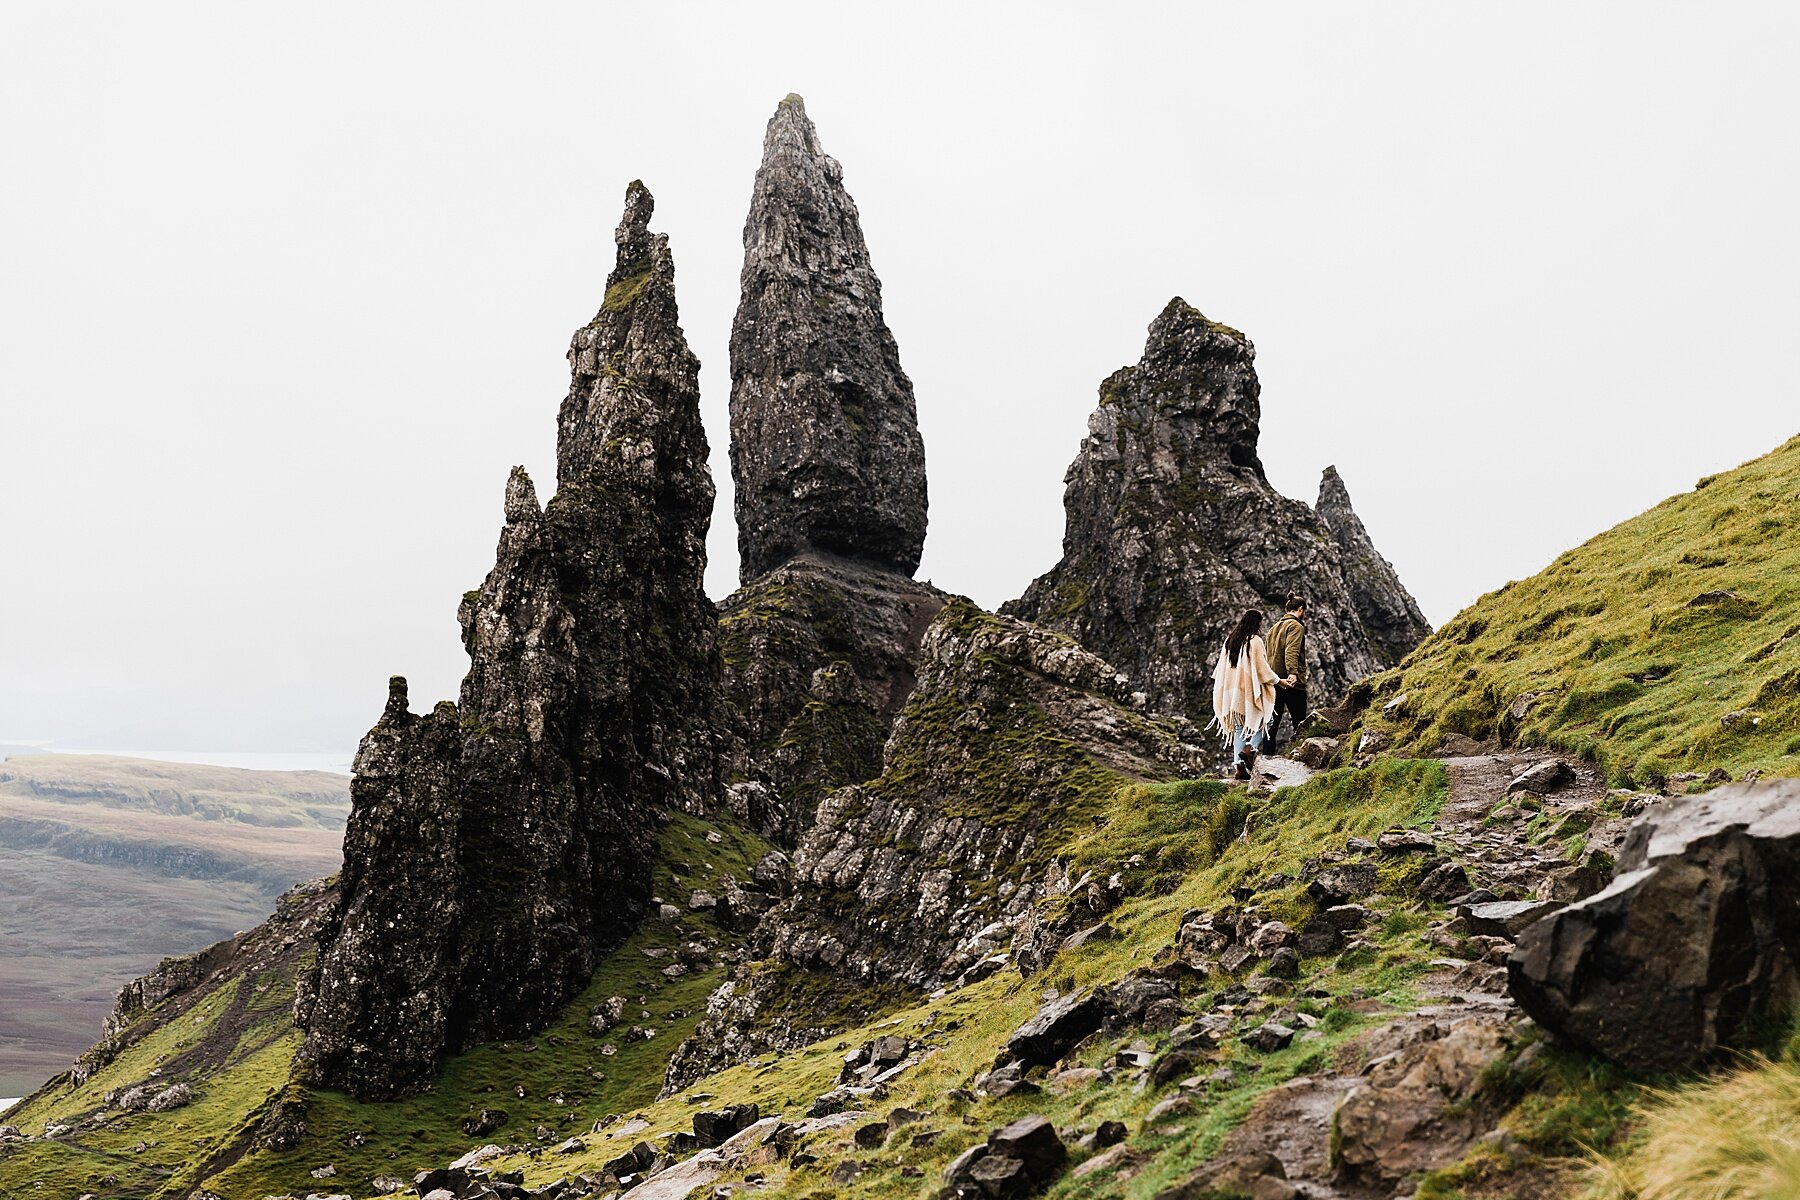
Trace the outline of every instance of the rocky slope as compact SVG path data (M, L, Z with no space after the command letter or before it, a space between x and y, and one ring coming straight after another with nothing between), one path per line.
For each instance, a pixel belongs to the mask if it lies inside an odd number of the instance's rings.
M1693 1064L1721 1045L1774 1049L1794 994L1785 917L1793 825L1784 785L1712 799L1609 784L1603 763L1498 742L1524 730L1553 742L1595 706L1537 710L1496 729L1446 729L1482 668L1456 651L1482 635L1462 618L1332 714L1363 728L1303 747L1321 775L1288 761L1247 789L1207 777L1191 716L1232 610L1308 592L1321 694L1392 658L1414 634L1416 611L1328 473L1317 511L1272 492L1257 460L1259 400L1249 341L1177 300L1155 322L1143 361L1111 377L1069 480L1066 558L1014 607L1040 620L993 615L910 580L926 515L911 403L840 175L792 97L772 120L747 239L745 304L733 340L733 464L746 496L747 584L715 611L698 592L710 482L666 243L648 232L649 194L633 185L602 312L576 336L559 432L559 490L546 508L515 471L494 569L460 609L471 669L459 702L413 715L401 680L360 752L342 878L293 892L270 923L129 985L101 1044L0 1124L0 1192L193 1199L410 1194L435 1200L921 1195L1352 1200L1573 1195L1582 1154L1638 1155L1630 1116L1648 1086L1624 1041L1565 998L1623 965L1661 986L1704 959L1705 987L1664 989L1702 1013ZM1709 595L1653 627L1713 652L1724 620L1782 620L1784 577ZM1786 565L1784 527L1741 526L1742 503L1785 495L1783 474L1752 471L1701 513L1756 565ZM1603 663L1611 617L1604 607L1543 610L1491 656L1507 665L1570 637ZM1792 737L1784 692L1732 722ZM1785 672L1785 638L1728 665ZM1408 738L1440 761L1386 753ZM1683 886L1717 903L1674 905Z
M950 601L927 632L918 684L896 724L878 778L833 792L821 802L816 822L794 852L790 896L761 919L754 940L757 956L709 1001L707 1019L670 1065L669 1086L676 1087L757 1053L803 1045L903 999L1000 969L1032 933L1039 900L1075 886L1053 862L1060 844L1124 780L1169 777L1199 762L1199 749L1181 743L1175 730L1134 710L1123 676L1069 640L1023 623L989 615L961 599Z
M668 812L706 810L718 791L716 616L702 589L705 535L713 496L698 405L697 364L678 326L668 239L647 230L654 201L634 182L616 235L617 258L600 311L572 340L572 383L559 418L558 492L543 510L522 468L511 473L495 567L458 613L471 663L458 704L443 703L423 718L409 713L404 680L394 681L386 713L359 749L340 906L326 925L316 980L303 980L296 1014L309 1028L304 1056L317 1080L368 1097L388 1097L424 1086L447 1054L539 1028L591 978L600 955L623 941L648 910L653 839Z
M1066 474L1064 558L1002 611L1067 633L1123 670L1156 705L1200 723L1210 720L1211 672L1225 634L1246 608L1261 608L1272 622L1288 594L1299 593L1310 601L1307 642L1309 697L1314 705L1334 701L1354 681L1394 663L1427 631L1416 605L1369 542L1334 474L1327 477L1322 512L1280 495L1266 481L1259 456L1260 392L1250 340L1177 298L1152 323L1142 360L1105 379L1078 456Z

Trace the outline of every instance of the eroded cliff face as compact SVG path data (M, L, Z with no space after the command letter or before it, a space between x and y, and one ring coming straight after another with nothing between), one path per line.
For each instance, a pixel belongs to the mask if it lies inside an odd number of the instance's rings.
M823 151L800 97L789 95L770 120L745 231L742 296L731 334L731 449L742 578L747 583L807 549L859 559L911 576L919 564L926 528L925 465L912 388L882 313L880 282L872 269L856 206L843 186L841 167Z
M724 668L723 692L730 732L728 805L739 818L781 845L794 846L812 825L819 798L837 787L866 780L880 773L883 744L915 684L921 640L946 598L934 587L852 560L810 553L789 561L738 590L721 605L720 636Z
M823 152L799 96L788 96L770 120L746 226L742 294L731 337L731 452L744 586L721 605L732 809L782 846L793 846L811 825L818 799L830 789L878 774L882 746L914 680L920 640L945 595L911 578L920 560L927 519L925 464L912 389L881 310L881 288L838 163Z
M304 1056L316 1081L366 1097L392 1096L424 1085L447 1053L538 1028L587 983L598 955L627 936L647 910L655 835L670 810L703 811L716 802L720 780L716 614L700 587L713 494L698 406L697 364L679 328L667 237L650 234L651 194L634 182L616 235L617 259L600 312L572 340L572 384L559 418L559 490L544 510L522 468L509 478L496 564L479 590L465 595L459 614L471 663L458 704L443 703L424 718L409 713L404 680L394 681L387 711L358 751L340 906L321 936L321 965L296 1004L308 1035Z
M990 615L959 597L948 602L925 636L918 682L891 734L879 778L828 794L793 856L793 893L764 917L754 938L757 959L712 997L706 1021L673 1058L667 1081L674 1088L756 1053L805 1044L887 1005L995 968L1034 916L1034 906L1057 881L1052 854L1125 780L1163 778L1196 768L1201 751L1181 740L1177 727L1136 710L1124 675L1065 637L1015 620Z
M1259 456L1260 390L1249 339L1177 298L1152 322L1143 358L1106 379L1078 455L1066 476L1064 558L1001 611L1065 632L1123 670L1156 706L1200 722L1210 719L1211 672L1225 633L1248 607L1278 617L1287 594L1303 593L1311 604L1306 644L1312 703L1336 698L1349 683L1392 663L1410 635L1402 626L1381 640L1365 626L1364 611L1418 611L1395 578L1391 595L1371 575L1363 578L1368 594L1359 599L1346 571L1344 551L1326 521L1305 504L1280 495L1265 479Z

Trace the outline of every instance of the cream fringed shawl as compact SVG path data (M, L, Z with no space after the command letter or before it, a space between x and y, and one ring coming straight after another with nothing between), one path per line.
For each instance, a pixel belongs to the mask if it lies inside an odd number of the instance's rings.
M1274 710L1276 675L1269 663L1264 640L1259 636L1252 636L1241 649L1235 666L1231 665L1223 646L1214 673L1213 707L1214 717L1213 725L1223 736L1228 746L1232 742L1235 726L1241 722L1251 735L1257 733L1266 725Z

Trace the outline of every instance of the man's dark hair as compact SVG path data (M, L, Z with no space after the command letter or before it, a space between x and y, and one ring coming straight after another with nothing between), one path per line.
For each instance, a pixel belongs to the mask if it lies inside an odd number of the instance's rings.
M1285 609L1290 612L1305 608L1307 604L1305 597L1298 594L1291 594L1286 598Z

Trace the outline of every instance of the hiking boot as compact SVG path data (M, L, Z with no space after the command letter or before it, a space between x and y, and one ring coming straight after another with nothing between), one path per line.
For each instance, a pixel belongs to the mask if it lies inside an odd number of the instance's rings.
M1251 772L1248 766L1240 760L1235 766L1234 779L1241 782L1249 782L1252 778Z

